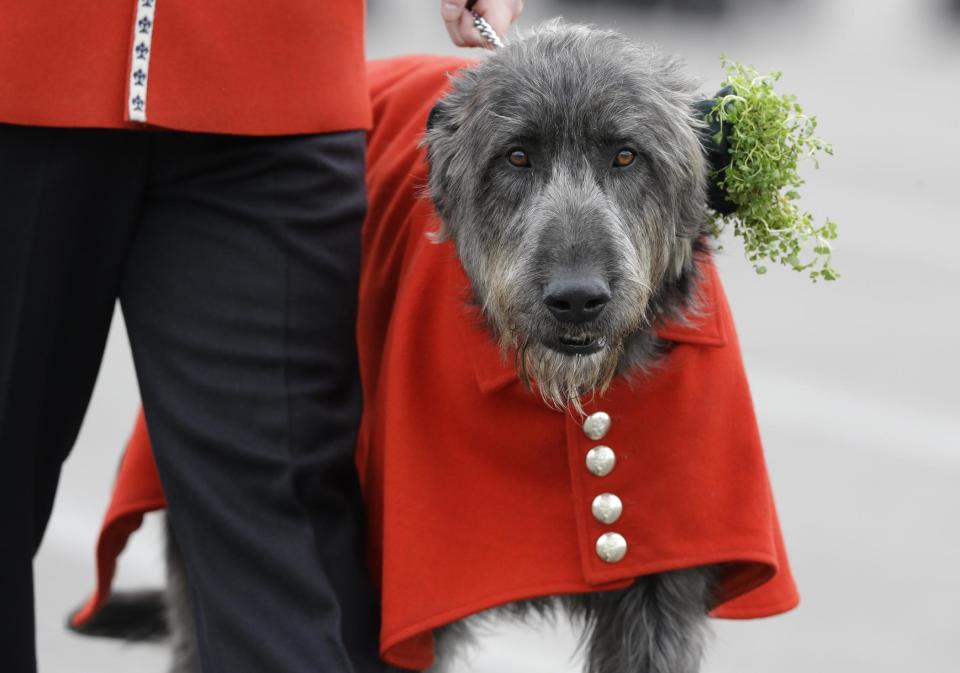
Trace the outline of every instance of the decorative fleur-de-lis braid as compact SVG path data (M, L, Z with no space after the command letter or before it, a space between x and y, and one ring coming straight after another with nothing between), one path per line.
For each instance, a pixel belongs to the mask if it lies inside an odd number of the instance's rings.
M152 35L155 23L156 0L133 0L137 7L134 28L136 39L134 43L128 82L127 117L130 121L141 122L147 122L147 88L148 84L150 59L152 48Z
M497 33L489 23L476 11L471 9L471 13L474 18L473 25L481 35L489 44L496 48L502 48L504 45Z

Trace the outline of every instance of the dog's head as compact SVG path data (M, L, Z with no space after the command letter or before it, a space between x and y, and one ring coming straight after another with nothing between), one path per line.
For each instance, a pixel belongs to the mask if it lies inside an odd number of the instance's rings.
M707 166L693 109L694 85L677 62L612 32L554 22L537 29L454 78L452 90L431 112L426 140L430 168L428 189L443 223L437 236L452 239L493 331L504 348L516 348L521 375L534 379L547 402L562 408L590 389L606 387L635 344L648 344L652 323L685 299L693 269L693 249L704 234Z

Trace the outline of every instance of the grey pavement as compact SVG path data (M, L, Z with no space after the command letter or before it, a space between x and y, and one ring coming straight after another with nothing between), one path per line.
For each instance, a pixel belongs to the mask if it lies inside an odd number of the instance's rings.
M743 260L738 242L727 235L719 264L737 320L788 547L804 601L797 610L779 618L745 622L717 622L705 673L904 673L957 673L960 630L960 441L958 254L960 228L957 201L960 148L960 22L946 20L943 3L904 0L728 3L733 8L724 18L678 17L661 7L640 13L627 2L530 2L521 25L558 15L612 27L683 56L711 92L720 76L719 54L785 73L781 86L819 116L821 134L834 143L837 155L809 174L804 201L812 211L841 223L835 264L845 276L838 283L812 285L800 276L778 268L758 278ZM163 672L165 663L163 647L88 640L65 632L62 620L92 585L92 548L118 456L139 401L125 336L117 320L93 401L77 447L67 462L51 526L37 560L39 649L43 673ZM539 628L505 625L493 627L458 673L560 673L578 670L570 628L562 624ZM370 8L368 51L372 58L410 52L456 52L446 41L433 0L378 0ZM122 586L156 585L162 576L160 536L154 521L123 556L119 581Z

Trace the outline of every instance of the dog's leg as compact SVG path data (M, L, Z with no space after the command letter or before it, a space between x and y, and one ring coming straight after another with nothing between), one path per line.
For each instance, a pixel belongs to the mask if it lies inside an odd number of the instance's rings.
M169 673L201 673L199 662L191 592L182 555L168 517L166 521L167 577L166 599L167 609L167 617L171 636L172 656Z
M573 597L572 611L582 619L585 627L586 673L698 673L707 638L707 612L710 602L713 571L705 567L658 574L640 578L630 587L624 590Z

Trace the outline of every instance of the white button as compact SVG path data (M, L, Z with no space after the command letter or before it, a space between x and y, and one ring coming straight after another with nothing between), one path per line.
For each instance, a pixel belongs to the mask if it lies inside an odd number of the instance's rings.
M606 412L598 411L587 418L583 424L583 432L591 440L597 441L603 438L609 430L611 425L611 418Z
M589 471L596 476L601 477L605 476L612 471L616 463L616 456L613 450L609 447L601 445L590 449L586 455L586 466Z
M592 513L595 518L602 523L607 524L611 524L617 521L620 517L623 511L623 505L621 500L617 495L610 493L603 493L595 497L592 504Z
M603 560L608 563L615 563L621 561L625 556L627 549L627 543L624 537L618 533L612 532L602 534L597 540L596 545L596 554Z

